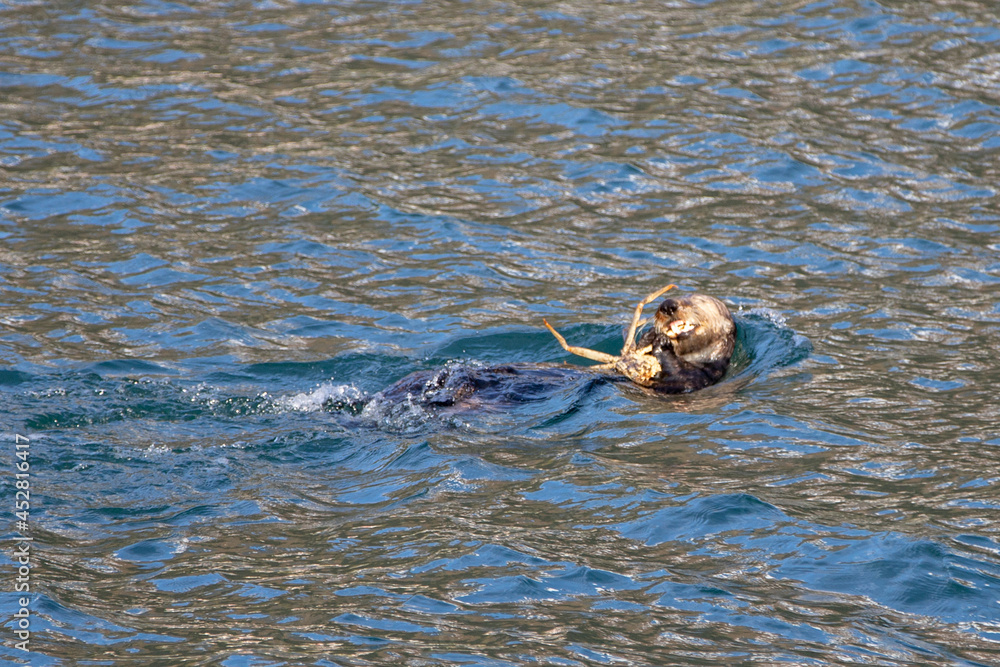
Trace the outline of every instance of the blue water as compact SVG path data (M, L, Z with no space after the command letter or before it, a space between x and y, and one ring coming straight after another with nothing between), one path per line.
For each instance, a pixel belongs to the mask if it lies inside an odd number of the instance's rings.
M316 665L856 665L1000 665L1000 413L997 397L1000 284L1000 9L973 2L646 2L534 5L475 0L465 3L0 3L0 495L8 521L0 557L0 660L11 664ZM732 369L720 384L686 396L660 397L600 377L562 350L541 324L547 318L574 344L616 353L635 301L669 282L724 299L740 328ZM549 363L572 369L528 396L461 409L428 406L381 392L410 373L511 363ZM15 524L17 463L30 462L30 517ZM18 591L17 536L32 537L28 605ZM15 630L26 612L31 636L23 651Z

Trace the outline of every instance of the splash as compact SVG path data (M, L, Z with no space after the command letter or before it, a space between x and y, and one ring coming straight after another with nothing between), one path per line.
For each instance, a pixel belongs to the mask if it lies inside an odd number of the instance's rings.
M354 411L359 410L370 398L365 392L350 384L335 384L327 381L311 391L298 393L290 396L284 396L273 399L273 405L278 411L315 412L325 411L330 409Z

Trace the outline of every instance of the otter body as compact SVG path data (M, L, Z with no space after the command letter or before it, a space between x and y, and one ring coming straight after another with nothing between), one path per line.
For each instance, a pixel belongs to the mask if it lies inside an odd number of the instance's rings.
M418 371L403 378L376 395L380 400L392 403L411 401L422 406L441 409L456 406L465 409L478 409L489 412L519 404L548 399L561 388L581 379L581 369L557 364L517 363L489 366L453 362L437 370ZM582 386L585 391L614 377L594 373Z
M594 368L594 382L627 379L641 386L666 394L691 392L716 383L724 376L734 349L736 328L728 308L720 300L705 295L693 294L678 298L668 298L661 303L652 319L652 326L632 345L626 340L627 353L617 357L595 353L610 358L608 362ZM580 369L563 365L519 363L490 366L451 364L438 371L422 371L409 375L380 393L383 399L408 400L434 407L507 405L545 398L556 387L579 375ZM583 350L569 346L570 351ZM565 341L556 334L565 347Z

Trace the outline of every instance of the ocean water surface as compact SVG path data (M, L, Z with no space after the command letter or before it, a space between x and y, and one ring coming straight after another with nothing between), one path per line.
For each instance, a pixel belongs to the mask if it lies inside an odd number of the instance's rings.
M0 497L5 520L0 569L0 658L5 664L320 665L994 665L1000 663L1000 54L1000 8L961 0L751 2L742 0L584 3L434 2L0 2ZM740 333L732 368L721 384L687 395L660 398L601 378L562 350L541 323L548 319L574 344L615 352L636 300L667 283L721 297L734 311ZM408 373L512 362L566 364L556 381L508 401L439 409L380 393ZM15 502L27 478L31 504L19 525ZM29 565L18 560L23 537L31 537Z

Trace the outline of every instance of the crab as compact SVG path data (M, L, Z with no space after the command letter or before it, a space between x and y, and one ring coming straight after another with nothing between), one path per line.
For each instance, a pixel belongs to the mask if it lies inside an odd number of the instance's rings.
M638 303L634 310L632 321L625 335L625 342L620 354L616 356L587 348L569 345L563 336L554 329L547 321L543 319L544 324L565 350L573 354L601 363L593 368L597 370L608 370L622 374L638 385L646 387L653 386L655 379L662 371L660 362L652 352L653 345L637 346L636 334L653 318L642 319L643 309L668 291L676 287L673 283L648 295ZM687 322L671 322L671 330L666 334L672 337L684 333L684 327L690 326Z

